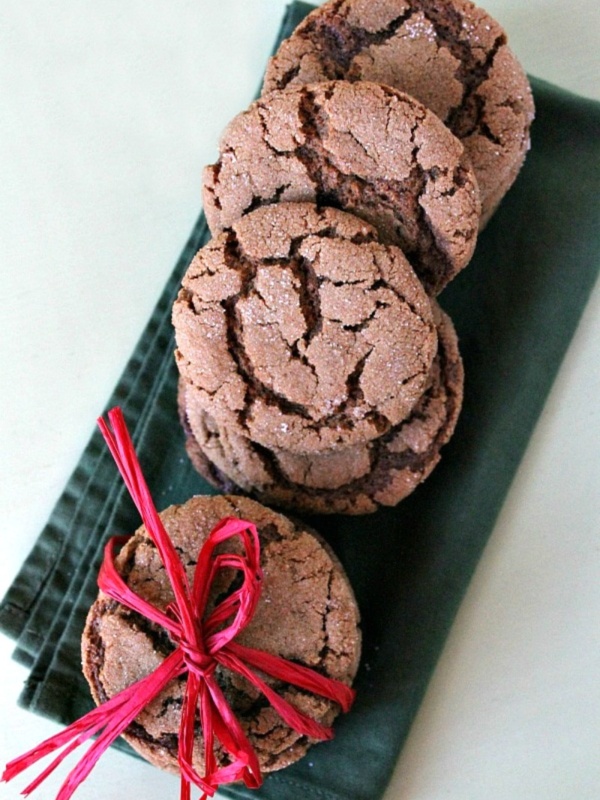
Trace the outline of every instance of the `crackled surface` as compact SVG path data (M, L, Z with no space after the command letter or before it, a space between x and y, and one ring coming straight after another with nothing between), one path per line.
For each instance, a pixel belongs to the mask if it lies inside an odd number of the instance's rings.
M504 31L484 10L465 0L330 0L306 18L270 61L262 93L290 86L343 78L350 81L366 80L391 85L417 98L440 117L463 142L475 168L482 199L482 226L487 221L517 175L529 146L529 131L534 113L533 101L527 77L508 46Z
M308 666L350 684L357 670L360 653L360 638L358 612L352 592L339 562L315 534L249 499L232 496L191 498L186 504L169 508L160 515L191 578L200 546L211 529L222 517L233 516L253 520L260 532L264 578L261 598L254 618L236 641ZM164 631L101 594L88 615L82 646L84 670L96 702L102 702L155 669L174 647ZM258 755L263 770L271 771L285 766L301 757L312 743L288 728L252 686L239 676L222 670L217 679ZM158 766L175 772L183 683L175 680L143 711L128 730L126 738L135 749ZM163 610L173 598L162 564L144 529L140 528L118 556L118 567L131 589ZM301 710L329 725L338 712L335 704L271 679L273 687ZM225 593L233 586L233 574L221 580L214 593ZM195 766L202 771L202 744L199 732L195 749Z
M277 449L269 450L250 442L237 427L220 427L204 410L198 402L195 390L181 380L178 399L180 414L186 434L186 447L194 467L212 484L225 491L245 491L264 502L309 513L333 513L356 514L369 513L384 505L393 506L409 494L429 475L440 459L440 450L453 433L461 408L463 392L463 372L455 331L449 318L436 306L435 315L439 333L440 348L431 370L427 388L408 418L384 435L366 444L310 456L298 456Z
M273 91L233 119L222 136L218 163L206 167L203 181L204 207L211 233L217 234L256 207L283 201L309 201L350 211L375 225L383 242L399 244L430 294L437 294L469 260L474 249L480 214L479 194L476 179L462 145L439 120L418 101L394 89L367 82L334 81Z
M219 424L240 430L242 434L267 447L279 447L295 453L314 453L336 446L363 442L382 434L407 416L424 390L438 343L430 300L398 247L379 245L373 228L355 217L333 209L318 209L311 204L279 204L256 209L201 249L187 271L173 312L179 372L195 388L198 401Z

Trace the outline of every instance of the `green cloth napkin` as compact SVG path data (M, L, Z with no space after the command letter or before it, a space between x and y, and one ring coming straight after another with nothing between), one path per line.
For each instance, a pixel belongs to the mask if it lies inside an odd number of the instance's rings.
M236 798L270 798L280 800L372 800L383 794L459 605L489 535L597 275L600 261L600 106L533 79L537 110L532 149L519 179L482 235L472 263L444 292L440 303L456 322L467 376L464 409L454 438L444 450L441 464L425 484L396 508L365 517L316 517L310 521L330 542L351 577L363 618L364 654L356 685L359 696L351 713L338 719L334 741L314 747L303 761L269 777L256 793L239 786L223 787L221 794ZM106 537L135 529L140 522L98 432L92 438L41 535L0 605L0 630L17 640L15 658L32 668L19 703L32 710L67 724L93 706L80 672L79 640L87 611L96 594L96 575ZM176 382L170 312L182 276L194 253L209 237L202 215L107 406L122 405L146 476L158 508L186 500L191 494L213 492L188 464L176 409ZM296 2L287 8L279 39L286 37L312 6Z

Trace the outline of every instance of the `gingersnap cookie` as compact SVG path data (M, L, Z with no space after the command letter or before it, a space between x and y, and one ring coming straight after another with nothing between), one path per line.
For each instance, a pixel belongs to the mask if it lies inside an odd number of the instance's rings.
M303 456L276 449L269 450L249 440L238 427L219 427L196 401L194 388L180 380L178 399L180 415L186 435L186 450L196 470L215 486L223 490L243 491L267 503L307 513L365 514L384 506L393 506L410 494L432 471L440 459L440 450L453 433L462 405L464 375L455 330L449 318L436 306L435 310L440 346L430 374L427 388L407 419L382 436L363 445Z
M397 247L378 243L375 230L362 220L341 211L308 204L281 203L256 209L212 240L196 255L183 279L182 288L173 309L178 368L185 381L194 386L196 402L222 427L235 427L244 436L261 445L306 454L365 442L391 429L408 415L425 389L438 342L431 303L405 257Z
M481 228L486 223L517 176L530 145L529 131L534 115L534 104L528 80L518 61L508 46L505 31L488 13L467 0L330 0L308 15L279 49L268 65L262 93L291 86L340 79L388 84L415 97L435 113L463 143L473 165L480 189L482 205Z
M190 583L200 548L214 526L225 516L249 520L257 526L261 544L261 566L264 572L262 593L253 620L236 637L237 643L286 658L350 685L356 673L360 655L359 613L353 593L341 566L326 544L312 531L246 498L233 496L195 497L180 506L172 506L160 514L187 570ZM101 593L89 612L82 641L83 669L97 703L105 702L124 688L153 671L175 647L163 629ZM264 698L246 679L219 666L216 673L219 685L259 759L262 772L274 771L294 762L304 755L313 742L288 727ZM177 773L178 734L185 681L182 677L171 682L138 716L123 736L138 753L160 768ZM130 588L164 612L174 597L156 548L142 525L117 557L117 568ZM338 704L268 677L264 680L295 707L328 726L339 712ZM236 573L224 574L215 590L221 596L236 589ZM204 773L202 735L199 728L194 751L194 766L200 774ZM217 750L218 761L224 755Z
M438 119L417 100L389 87L365 82L334 81L307 86L295 86L269 93L233 119L221 137L219 161L204 170L204 209L211 232L216 235L259 206L281 202L309 201L346 210L376 226L381 242L399 245L430 294L436 294L468 263L474 249L479 221L480 205L476 179L462 145Z

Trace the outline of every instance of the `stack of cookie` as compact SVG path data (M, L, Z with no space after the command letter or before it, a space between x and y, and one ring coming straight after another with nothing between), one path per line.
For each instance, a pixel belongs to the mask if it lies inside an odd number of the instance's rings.
M399 502L431 472L455 427L462 400L463 372L453 325L434 299L471 259L477 235L518 173L528 147L533 105L527 79L506 45L504 33L486 13L464 0L330 0L307 17L269 63L263 96L229 124L221 139L219 160L204 171L204 208L213 239L194 257L173 311L180 376L179 406L190 456L197 470L222 491L244 491L267 503L311 513L364 513Z

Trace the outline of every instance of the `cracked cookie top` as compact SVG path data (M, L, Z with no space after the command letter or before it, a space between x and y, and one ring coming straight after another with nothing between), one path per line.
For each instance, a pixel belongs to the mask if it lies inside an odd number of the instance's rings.
M180 506L171 506L160 515L192 582L198 552L212 528L225 516L251 520L257 527L261 543L261 564L264 574L261 596L254 617L235 641L282 657L349 684L357 673L361 644L358 607L344 571L326 544L313 532L247 498L231 496L197 496ZM154 670L175 647L164 630L101 593L89 612L82 642L83 669L97 703L103 702ZM241 676L218 667L217 680L257 754L263 771L278 769L296 761L306 752L312 742L289 728L259 692ZM143 756L161 768L177 772L178 737L184 681L179 678L171 683L144 709L128 729L124 737ZM165 569L144 527L140 528L124 547L115 562L128 586L164 612L173 598ZM277 680L266 678L272 687L300 710L329 726L338 712L337 704ZM236 572L222 573L213 592L220 598L237 588ZM202 773L202 745L199 732L194 749L194 765Z
M508 46L505 33L498 23L483 10L467 0L330 0L310 14L282 44L267 69L262 93L291 86L341 78L351 81L367 80L390 85L415 97L433 111L463 142L475 169L482 200L482 226L487 221L516 177L529 147L529 130L534 114L533 100L526 75Z
M362 514L374 512L382 506L393 506L410 494L432 471L440 460L440 451L453 435L462 404L464 376L456 333L449 317L434 302L434 314L438 329L439 348L430 373L428 386L409 416L402 422L380 437L364 444L324 452L308 456L254 446L250 440L231 427L220 428L204 409L196 407L194 387L180 381L178 393L179 412L186 436L186 449L195 468L210 482L222 491L248 493L262 502L311 514Z
M437 336L431 302L399 248L378 243L375 230L362 220L338 210L306 204L282 203L254 210L201 249L189 267L173 311L179 369L184 379L196 388L196 395L209 413L223 425L231 425L257 443L298 453L311 453L371 440L405 418L423 393L437 348Z
M237 219L260 206L281 202L309 201L349 211L376 226L382 241L400 246L429 293L436 294L469 262L475 246L480 211L479 194L474 173L460 141L420 102L390 87L367 82L334 81L273 91L233 119L221 137L219 161L204 170L203 189L205 214L213 235L231 226Z

